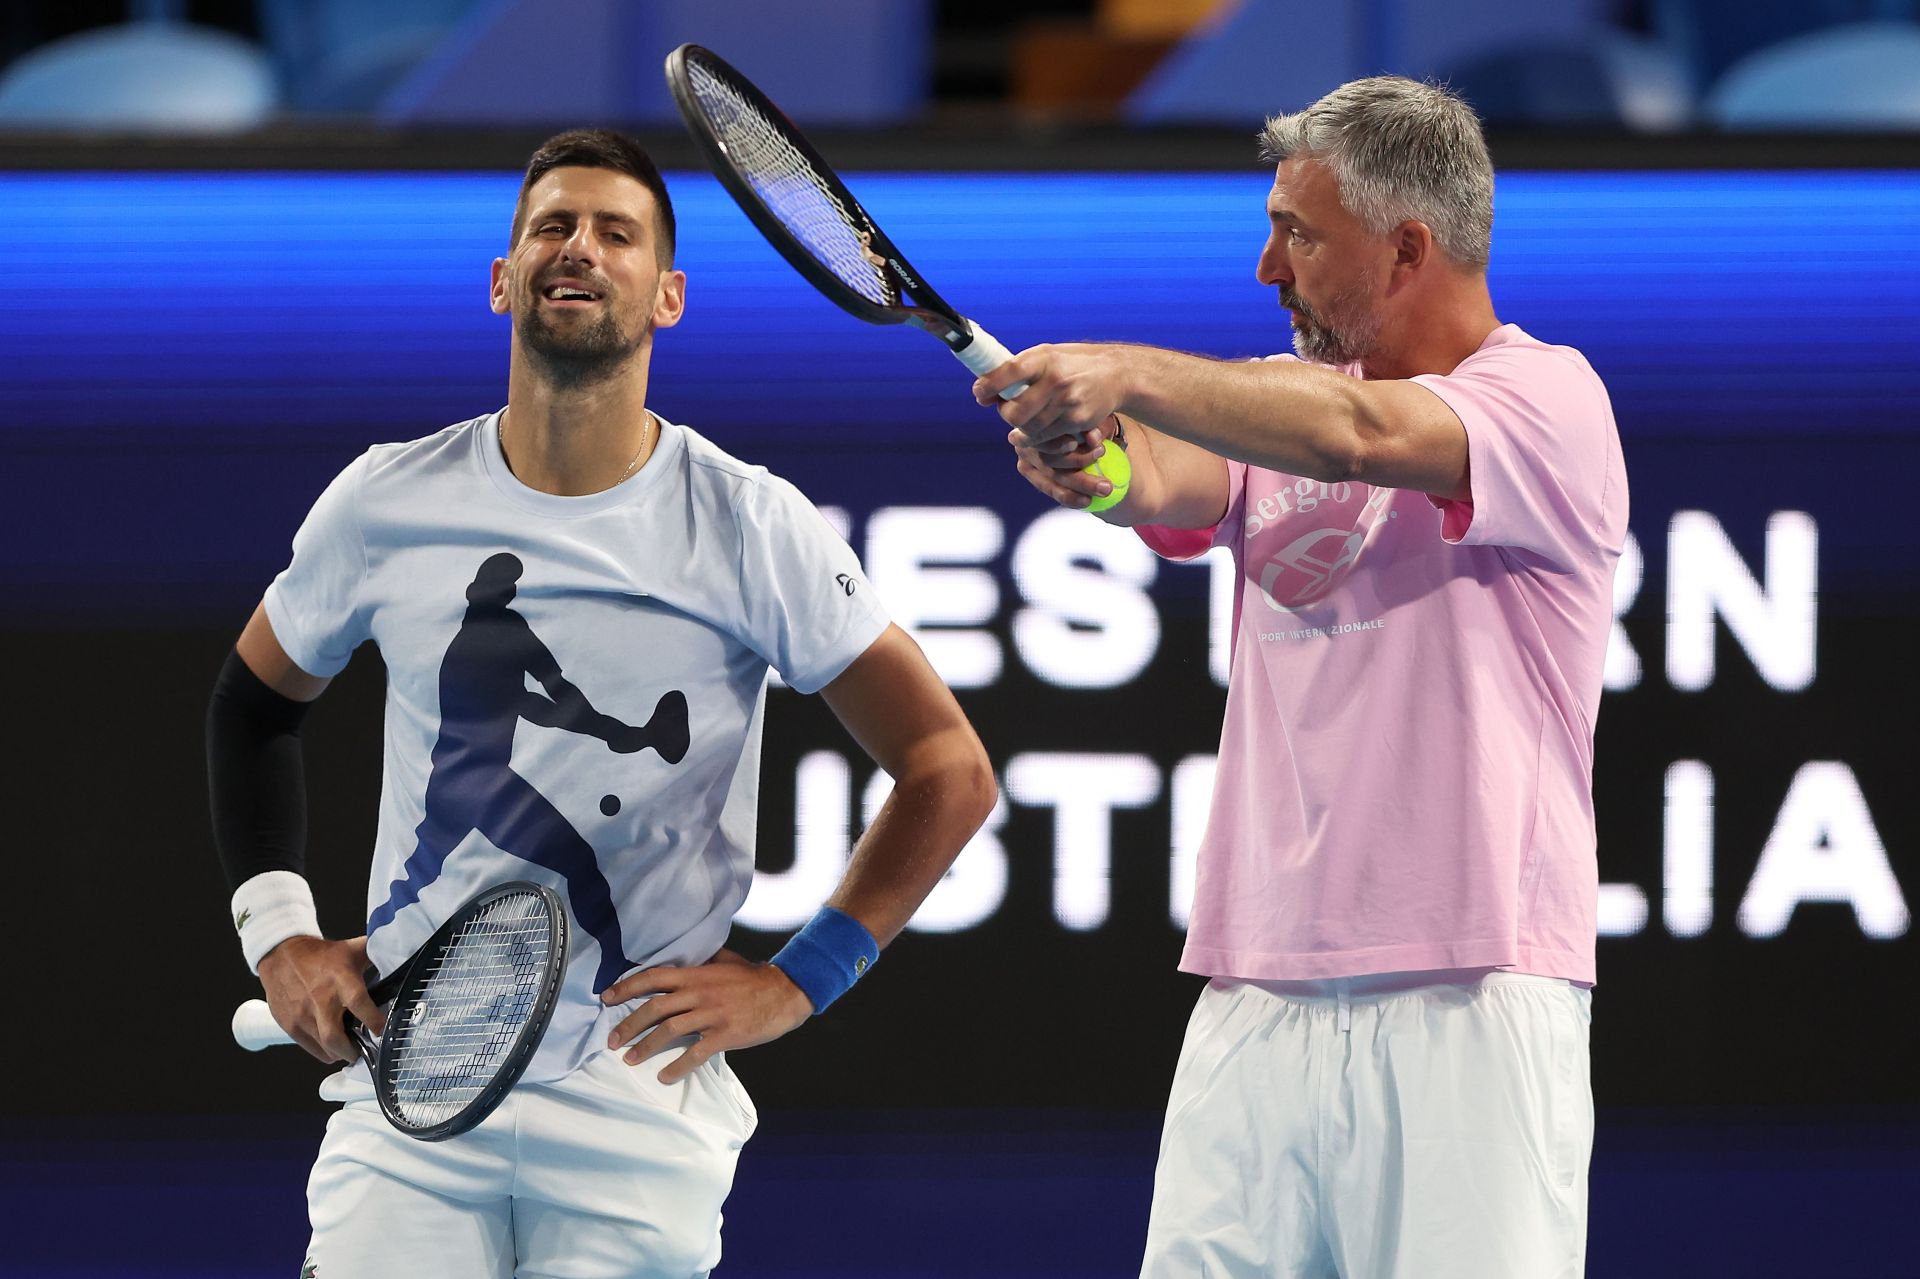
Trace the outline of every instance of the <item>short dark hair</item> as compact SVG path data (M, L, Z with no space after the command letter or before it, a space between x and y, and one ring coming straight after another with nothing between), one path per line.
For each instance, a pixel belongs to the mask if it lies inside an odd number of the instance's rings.
M666 185L655 163L637 141L608 129L575 129L558 134L545 141L531 157L519 192L511 232L512 242L517 245L531 187L553 170L564 166L609 169L635 178L651 193L655 201L658 238L657 255L663 268L672 264L676 243L676 222Z

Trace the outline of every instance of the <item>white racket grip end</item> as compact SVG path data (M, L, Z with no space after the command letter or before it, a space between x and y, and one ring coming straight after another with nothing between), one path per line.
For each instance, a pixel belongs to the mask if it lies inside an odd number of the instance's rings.
M965 347L953 354L977 376L984 376L1012 359L1014 354L976 323L969 320L968 324L973 336L972 341ZM1004 400L1011 400L1027 389L1027 383L1021 382L1002 389L998 395Z
M266 1000L254 999L242 1003L236 1008L232 1021L232 1033L237 1044L249 1051L259 1051L268 1047L292 1044L293 1040L274 1019Z

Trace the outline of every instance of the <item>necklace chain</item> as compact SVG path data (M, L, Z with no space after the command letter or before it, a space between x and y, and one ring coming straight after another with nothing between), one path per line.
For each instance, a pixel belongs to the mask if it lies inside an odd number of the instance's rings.
M651 437L653 417L650 411L646 411L643 423L641 439L630 462L609 488L621 484L636 471L641 457ZM508 422L507 416L503 415L498 434L500 447L504 457L506 433Z
M652 418L649 412L643 419L643 426L641 439L630 462L615 482L616 486L632 475L637 468L642 454L650 438Z

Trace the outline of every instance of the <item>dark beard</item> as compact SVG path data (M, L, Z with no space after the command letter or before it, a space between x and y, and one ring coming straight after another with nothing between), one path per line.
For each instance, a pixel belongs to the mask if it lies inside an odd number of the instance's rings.
M1351 312L1363 294L1364 285L1330 299L1324 312L1311 306L1290 289L1282 292L1282 303L1295 312L1298 321L1293 330L1295 353L1304 361L1334 365L1358 363L1372 352L1378 336L1378 319L1369 315L1353 316L1339 313Z
M651 323L644 326L637 337L630 340L622 334L610 310L605 310L587 326L565 337L547 322L537 303L526 312L518 327L522 345L552 384L561 389L575 389L611 379L645 343L651 331Z

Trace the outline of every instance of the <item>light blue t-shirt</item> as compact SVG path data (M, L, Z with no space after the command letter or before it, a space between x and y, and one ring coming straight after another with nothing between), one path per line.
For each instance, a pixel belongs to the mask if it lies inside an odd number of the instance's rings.
M850 547L791 484L731 457L691 430L662 420L654 453L640 472L601 494L565 498L527 488L504 465L497 412L420 440L372 447L329 484L295 537L293 560L268 588L264 604L278 640L299 668L322 678L338 673L359 643L374 640L387 666L383 785L368 897L369 961L390 974L465 900L490 885L521 878L551 884L568 900L574 947L560 1003L526 1080L560 1079L600 1048L625 1009L602 1009L596 993L632 967L705 962L722 944L752 881L762 720L768 667L804 693L836 678L889 624Z

